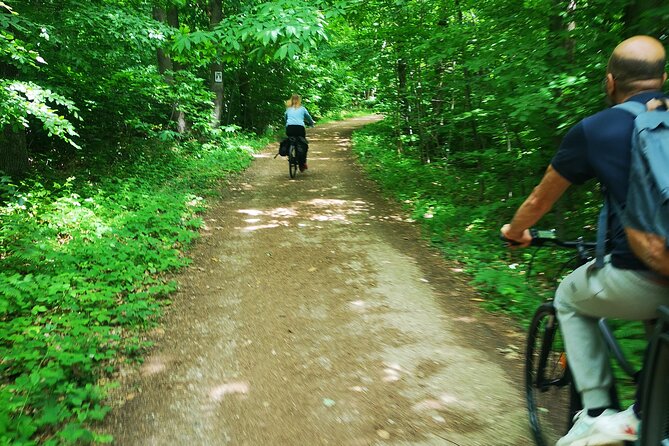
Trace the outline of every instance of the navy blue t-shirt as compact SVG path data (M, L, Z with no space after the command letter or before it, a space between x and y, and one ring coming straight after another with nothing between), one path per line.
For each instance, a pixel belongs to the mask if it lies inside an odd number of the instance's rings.
M551 163L552 167L561 175L572 183L581 184L593 178L597 178L614 200L619 203L625 203L627 193L630 164L631 139L634 123L634 116L627 111L610 108L586 118L569 130ZM631 251L617 215L610 209L609 233L612 265L619 268L636 270L649 269ZM645 103L652 99L665 96L659 91L639 93L628 100Z

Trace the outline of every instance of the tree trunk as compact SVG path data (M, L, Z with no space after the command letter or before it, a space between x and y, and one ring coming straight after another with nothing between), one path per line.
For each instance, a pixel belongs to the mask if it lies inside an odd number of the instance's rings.
M177 71L181 68L178 64L174 63L171 59L160 47L157 51L158 69L161 74L165 74L165 80L170 85L174 83L174 78L170 75L165 73L169 71ZM153 18L158 21L169 24L171 27L179 28L178 15L177 7L173 6L167 11L159 7L153 7ZM170 117L171 121L175 122L178 133L184 133L187 128L185 114L179 108L179 104L175 102L172 106L172 113Z
M213 62L210 68L210 86L215 95L214 100L212 118L212 127L216 128L220 126L221 122L223 108L224 94L224 86L222 79L223 65L219 62ZM213 29L219 24L222 19L223 14L222 5L222 0L210 0L210 27ZM217 78L217 73L219 73L220 78Z
M415 110L414 117L415 127L419 136L418 146L419 148L420 161L424 164L431 162L431 156L429 132L427 126L428 126L423 107L423 83L421 64L422 61L418 61L416 74L417 80L414 84L413 88L415 100L413 109Z
M173 65L170 57L166 54L162 48L157 48L157 54L158 68L160 73L164 75L168 83L173 83L173 78L169 75L164 74L168 71L173 71ZM163 8L155 7L153 9L153 19L162 23L167 23L167 13Z
M566 53L566 58L562 61L564 66L570 66L574 62L575 41L567 34L575 29L577 23L571 19L576 7L576 0L569 0L565 9L564 0L553 0L554 7L553 11L554 15L551 17L549 31L555 36L554 41L559 45L563 47Z
M461 49L461 63L463 71L464 89L464 97L465 111L470 112L473 110L473 100L472 102L473 92L472 87L473 79L469 69L468 69L464 63L468 58L466 41L464 42ZM473 140L476 144L476 149L482 151L484 148L483 140L480 136L478 129L478 123L476 117L472 117L469 119L471 127ZM458 20L460 25L464 25L464 16L461 5L460 0L456 0L455 3Z
M251 94L248 70L248 63L243 63L239 68L237 77L239 97L239 118L241 126L246 129L250 129L252 125L250 113L251 108L250 107Z
M398 108L398 139L398 153L402 153L402 136L410 133L409 122L409 106L407 96L407 64L405 59L398 58L396 65L397 82Z
M171 28L179 29L179 19L177 6L172 5L167 11L167 22ZM174 70L177 71L183 68L181 65L176 62L173 62L174 66Z
M178 133L185 133L187 129L187 124L185 114L180 108L178 102L173 105L172 119L177 123L177 129ZM171 5L167 12L167 16L168 24L175 29L179 29L179 25L178 10L176 5ZM180 71L183 67L178 63L173 61L174 71Z
M16 132L10 125L6 125L0 134L0 171L15 179L23 177L27 172L29 165L25 131L22 129Z

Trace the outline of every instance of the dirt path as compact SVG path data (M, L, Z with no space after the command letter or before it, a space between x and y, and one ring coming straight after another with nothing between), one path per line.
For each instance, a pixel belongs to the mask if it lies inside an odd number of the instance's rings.
M517 360L500 354L510 344L521 345L507 320L479 312L459 274L420 240L419 230L382 196L353 163L349 142L351 131L374 118L361 118L320 126L310 131L309 171L289 181L286 159L272 159L274 148L266 150L207 218L204 236L194 251L195 263L178 278L182 286L166 316L164 328L155 332L156 347L138 372L129 375L107 424L118 445L291 445L410 445L511 446L529 445Z

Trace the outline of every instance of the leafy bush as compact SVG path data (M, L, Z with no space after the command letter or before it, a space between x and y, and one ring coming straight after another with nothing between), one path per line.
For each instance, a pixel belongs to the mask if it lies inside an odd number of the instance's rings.
M90 431L89 423L102 419L107 411L103 399L119 360L137 358L146 346L138 332L155 324L161 309L177 286L166 274L189 263L183 252L196 237L202 222L199 215L206 207L206 196L213 193L225 172L240 170L250 164L252 152L267 141L242 135L221 136L204 145L192 141L168 150L164 147L127 147L121 157L110 159L104 152L89 169L89 177L72 177L60 181L54 176L13 185L7 177L0 181L0 298L0 421L0 444L25 445L38 444L68 444L93 441L108 442L111 438Z

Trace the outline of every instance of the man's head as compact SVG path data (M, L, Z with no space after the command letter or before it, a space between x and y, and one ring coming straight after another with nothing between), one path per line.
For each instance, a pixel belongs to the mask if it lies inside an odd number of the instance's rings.
M616 103L622 102L629 97L641 91L660 89L668 77L665 71L666 59L666 52L661 42L654 38L647 36L635 36L624 41L615 48L609 60L607 68L606 91L608 96Z

